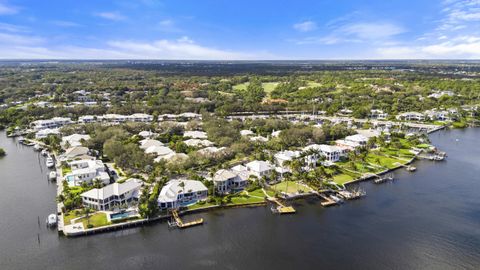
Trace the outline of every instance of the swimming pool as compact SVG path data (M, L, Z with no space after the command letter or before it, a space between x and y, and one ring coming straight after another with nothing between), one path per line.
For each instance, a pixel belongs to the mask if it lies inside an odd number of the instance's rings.
M134 213L131 211L127 211L129 212L122 212L118 213L110 214L110 218L111 220L115 220L124 219L129 217Z

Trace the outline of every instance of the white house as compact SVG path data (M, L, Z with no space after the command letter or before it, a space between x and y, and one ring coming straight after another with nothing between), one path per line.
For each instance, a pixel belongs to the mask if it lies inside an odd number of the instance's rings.
M127 117L123 115L117 114L106 114L97 118L101 118L103 121L111 123L116 123L116 124L125 122L127 121Z
M277 165L283 167L284 163L287 161L291 161L294 159L299 157L301 153L300 151L293 151L285 150L287 151L278 152L274 155Z
M168 147L162 146L151 146L146 149L145 148L145 153L148 154L154 154L158 156L164 156L176 153Z
M78 146L67 148L64 154L60 155L60 160L65 161L72 160L85 156L89 155L90 150L86 147Z
M208 195L208 190L202 182L193 180L171 180L161 189L158 199L158 204L161 209L175 209L181 207L190 205L202 200L206 200Z
M306 160L309 165L314 164L318 162L320 158L320 155L324 157L326 162L331 163L337 162L344 153L344 151L342 148L335 146L322 144L322 145L315 144L307 146L302 150L305 152L311 151L313 150L318 152L318 154L313 154L306 156Z
M85 123L83 124L89 123L93 123L97 121L97 117L92 115L87 115L79 117L78 122L81 123Z
M237 192L244 189L248 184L248 175L241 171L229 170L225 169L221 169L215 173L213 179L215 188L218 193L223 194L229 193L233 191L233 192Z
M72 170L70 173L66 174L64 178L70 186L79 186L83 183L91 184L94 180L98 180L104 184L110 183L110 177L106 170L104 165L101 160L79 160L70 162L69 163Z
M187 146L196 147L202 147L200 146L208 147L213 145L214 143L208 140L194 139L189 139L184 141L184 142Z
M38 139L46 138L50 135L59 135L60 133L59 129L57 128L52 129L48 128L46 129L42 129L35 133L35 138Z
M149 122L153 121L153 116L151 115L140 113L136 113L127 117L128 122L129 121L136 122Z
M81 194L83 206L99 210L108 210L113 208L117 205L128 204L134 201L138 201L143 183L141 180L135 179L129 179L122 183L115 183L111 184L99 189L95 188Z
M359 146L366 146L368 142L368 138L366 136L359 134L354 134L356 135L347 136L344 140L351 143L356 144Z
M61 127L65 125L73 123L70 118L56 117L46 120L38 120L34 121L30 124L31 128L33 128L34 131L38 131L44 129L48 129L46 128L52 129Z
M153 146L155 146L160 147L164 145L163 143L157 140L149 139L145 139L140 141L140 148L144 150L145 150Z
M405 112L396 116L396 117L398 120L415 121L424 121L425 119L425 115L421 113L417 112Z
M185 131L183 136L186 137L194 139L207 139L207 133L202 131Z
M240 133L241 136L249 136L254 135L254 132L250 130L241 130Z
M72 135L62 137L61 147L62 145L62 147L69 146L69 147L82 146L82 139L83 141L87 141L91 138L90 137L89 135L76 134L72 134Z
M264 176L269 177L273 169L273 166L269 163L265 161L260 161L257 160L250 162L245 165L246 166L249 173L256 176L260 178Z
M373 109L370 112L370 118L374 119L383 120L387 119L388 115L388 113L385 113L383 110Z

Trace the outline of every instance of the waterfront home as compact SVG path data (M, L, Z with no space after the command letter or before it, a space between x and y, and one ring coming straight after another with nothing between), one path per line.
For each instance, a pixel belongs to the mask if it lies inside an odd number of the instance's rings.
M141 193L141 188L144 183L140 180L131 178L122 183L115 183L111 184L99 189L95 188L81 194L83 206L91 208L98 210L108 210L112 209L116 206L127 204L138 201Z
M396 116L396 119L400 120L411 121L424 121L425 119L425 115L421 113L417 112L405 112Z
M459 114L457 110L456 109L442 110L438 110L434 109L432 110L428 110L423 113L427 116L426 117L433 121L451 121L457 119Z
M157 140L149 139L145 139L140 141L140 148L144 150L145 150L153 146L155 146L160 147L164 145L163 143Z
M273 169L273 167L269 162L256 160L251 162L250 162L245 165L249 173L259 178L265 177L269 177Z
M245 172L232 170L222 169L216 172L213 177L213 180L216 192L220 194L226 194L232 192L237 192L244 189L248 184L248 174Z
M183 142L188 146L195 147L203 147L201 146L207 147L212 146L214 143L208 140L194 139L189 139Z
M197 203L199 201L206 200L208 195L208 190L202 182L193 180L171 180L161 189L158 199L158 204L161 210L171 209L175 209Z
M31 128L35 131L40 131L40 130L49 128L50 129L59 128L65 125L73 123L70 118L56 117L53 118L45 120L39 120L33 121L30 125Z
M323 145L314 144L312 145L306 146L302 151L307 152L314 151L318 153L313 153L307 156L306 155L306 160L309 165L314 164L316 164L319 160L321 155L322 156L323 156L328 165L329 164L336 162L340 160L340 157L344 155L344 150L339 147L335 146L322 144Z
M55 129L46 128L48 129L42 129L35 133L35 138L37 139L41 139L46 138L50 135L60 135L60 132L58 128L53 128Z
M202 131L185 131L183 135L183 136L187 138L198 139L207 139L207 133Z
M87 141L91 138L90 137L89 135L76 134L72 134L72 135L62 137L61 147L68 148L78 146L82 146L82 141Z
M80 159L82 160L75 160L67 162L67 163L73 171L75 170L87 168L92 168L100 172L106 171L105 164L100 160L84 159Z

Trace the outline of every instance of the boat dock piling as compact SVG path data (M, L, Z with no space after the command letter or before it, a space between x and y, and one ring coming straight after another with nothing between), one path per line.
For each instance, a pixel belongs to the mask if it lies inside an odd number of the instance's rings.
M324 201L321 202L321 204L323 207L327 207L337 205L337 202L332 199L324 194L320 193L317 193L317 194L320 198L324 200Z
M186 228L194 226L203 224L203 218L200 218L196 220L189 222L184 223L179 216L177 210L173 210L171 211L174 221L170 222L169 221L169 226L171 227Z

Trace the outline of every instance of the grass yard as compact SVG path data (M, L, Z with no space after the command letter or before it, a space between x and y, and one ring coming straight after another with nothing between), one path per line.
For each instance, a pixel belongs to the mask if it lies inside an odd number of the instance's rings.
M337 183L338 184L343 184L347 182L351 181L355 179L354 177L348 174L342 173L343 174L338 174L333 176L333 181Z
M272 186L272 189L278 192L292 193L296 193L301 191L305 192L309 192L311 190L310 189L293 181L284 181Z
M248 192L250 196L252 196L264 198L265 196L265 195L261 188L257 189L253 191L249 192L251 191Z
M210 202L207 202L203 203L197 203L193 205L188 206L188 209L191 210L202 208L204 208L212 206L216 206L217 204L215 202L209 203Z
M366 160L367 162L391 169L397 167L398 163L403 164L405 164L405 161L400 159L378 155L373 153L369 153Z
M262 83L262 86L264 90L267 94L268 95L272 92L279 83L280 82L265 82L267 83ZM245 82L247 83L238 84L233 86L233 90L246 90L248 85L249 85L249 82Z
M232 204L236 205L240 204L255 203L263 202L265 198L261 197L261 198L249 196L245 194L240 194L236 196L233 196L231 199L231 203L228 204Z
M79 210L72 210L67 213L64 213L63 217L64 219L64 224L67 225L71 224L71 220L79 217L82 216L82 210L78 209ZM77 214L78 212L78 216Z
M110 223L108 222L106 214L101 212L97 212L90 215L89 222L89 224L93 225L93 227L99 227L109 225ZM87 218L82 218L78 220L83 223L84 228L88 228L87 225L88 225Z

